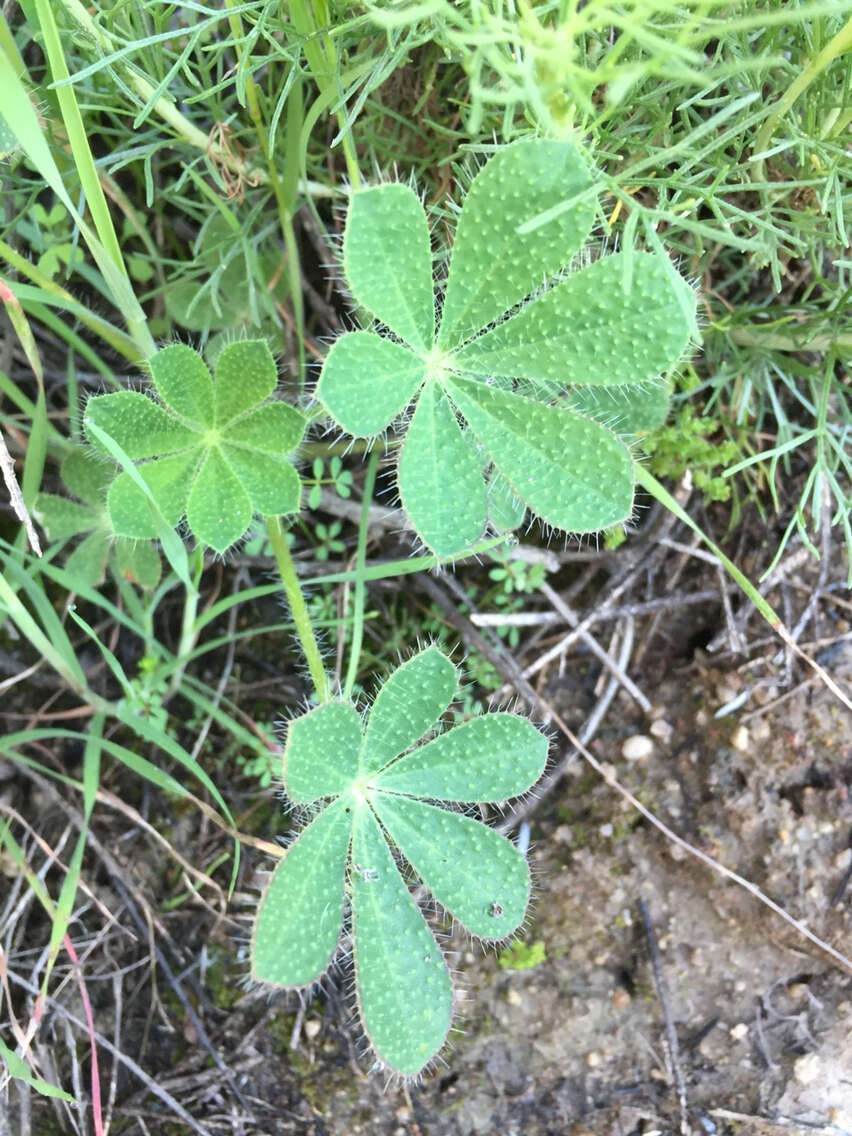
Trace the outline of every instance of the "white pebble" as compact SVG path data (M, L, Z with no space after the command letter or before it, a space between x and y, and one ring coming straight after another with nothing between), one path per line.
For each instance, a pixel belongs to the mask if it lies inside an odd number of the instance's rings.
M653 751L653 744L652 739L644 735L635 735L626 739L622 746L621 751L624 758L629 761L637 761L642 760L650 756Z
M666 742L669 740L673 732L673 726L665 719L661 718L652 722L648 730L652 736Z
M731 739L731 744L734 749L740 752L745 752L749 749L750 743L750 737L749 730L743 726L739 726L734 732Z

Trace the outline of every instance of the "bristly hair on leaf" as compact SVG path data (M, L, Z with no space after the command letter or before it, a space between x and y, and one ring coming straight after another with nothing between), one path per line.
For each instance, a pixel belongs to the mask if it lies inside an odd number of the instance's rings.
M105 452L104 434L112 447L110 453L125 465L108 489L107 505L112 526L117 535L141 539L156 537L157 529L150 505L151 500L171 528L185 519L190 532L203 544L221 554L244 535L254 515L284 515L299 510L302 484L289 459L300 443L307 423L304 415L292 405L273 398L278 379L274 358L264 340L239 339L225 345L217 355L213 376L201 356L187 344L173 343L157 351L149 361L153 387L151 395L129 390L89 398L83 424L93 444Z
M367 1038L383 1067L414 1077L434 1058L444 1043L452 1016L452 982L441 951L398 865L403 862L441 908L479 940L503 941L523 925L530 893L530 873L525 857L503 836L457 806L502 801L524 794L539 778L546 762L547 740L526 718L503 712L483 714L431 736L433 728L457 694L458 675L449 657L430 645L401 664L380 686L365 717L348 701L332 699L289 723L283 763L285 792L292 801L320 809L289 848L271 880L258 912L252 943L252 975L259 981L286 987L306 986L322 973L336 951L347 904L350 911L358 1009Z
M353 437L378 438L393 424L404 437L397 466L398 491L407 517L422 543L441 559L456 555L480 540L492 519L485 471L493 466L518 504L512 516L503 512L495 529L508 532L507 520L521 524L527 511L553 529L586 535L629 520L634 496L633 458L623 438L605 423L617 419L625 434L635 434L650 417L644 385L670 369L697 337L695 294L663 255L624 249L569 270L593 229L598 181L576 146L568 140L525 139L499 148L473 177L460 207L442 296L436 298L430 225L419 197L408 184L386 182L351 193L340 262L349 293L374 324L338 337L324 361L316 393L336 423ZM604 416L575 392L606 389L616 402Z

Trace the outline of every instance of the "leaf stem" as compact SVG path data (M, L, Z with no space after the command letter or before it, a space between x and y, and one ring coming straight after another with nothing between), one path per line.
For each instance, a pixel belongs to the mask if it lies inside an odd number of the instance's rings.
M320 703L330 700L330 691L328 677L325 671L311 621L298 580L288 545L278 517L270 516L267 520L267 530L281 581L291 610L296 630Z
M200 593L198 586L203 569L203 552L202 547L199 543L191 554L189 587L184 581L185 596L180 638L176 657L177 665L173 673L169 689L175 692L181 683L186 664L198 638L198 630L196 623Z
M379 449L374 447L369 456L363 491L356 560L356 576L354 590L353 628L347 672L343 693L344 699L350 699L357 675L363 638L366 585L364 574L366 563L366 551L369 523L369 510L372 500L379 458Z

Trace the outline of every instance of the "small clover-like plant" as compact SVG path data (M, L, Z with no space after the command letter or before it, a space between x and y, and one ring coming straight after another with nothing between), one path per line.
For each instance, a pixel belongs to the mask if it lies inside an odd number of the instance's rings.
M228 344L217 356L213 378L200 355L186 344L172 344L158 351L148 362L159 403L141 392L123 391L89 398L83 423L93 444L104 447L92 425L111 437L129 459L140 462L137 469L167 523L175 526L185 514L188 527L200 542L221 553L245 534L254 513L268 517L298 511L302 483L287 456L299 445L305 428L304 414L283 401L269 401L277 385L277 367L263 340L242 340ZM147 496L126 469L114 479L106 498L114 532L125 537L150 538L158 534Z
M621 439L584 406L575 409L561 396L584 386L625 388L624 399L674 365L696 332L694 293L665 257L631 249L601 258L578 271L563 272L591 231L595 213L596 182L577 149L570 141L527 139L499 149L474 178L460 210L437 325L428 219L414 190L402 184L382 184L353 192L343 238L343 272L352 296L387 332L356 330L337 339L325 361L316 393L338 425L353 436L378 436L415 401L398 462L398 487L403 506L420 539L440 557L459 553L481 537L489 521L499 532L522 519L525 506L552 527L579 533L593 532L627 520L632 510L634 483L631 454Z
M452 1012L452 983L443 956L401 873L397 857L402 857L440 905L472 934L484 940L503 940L521 926L529 900L530 878L526 859L508 840L473 817L434 802L473 804L501 801L525 792L540 777L546 758L547 740L528 720L508 713L491 713L466 721L411 749L437 722L455 695L458 677L451 661L431 646L395 670L380 689L364 724L354 705L344 701L326 702L289 724L284 759L284 786L289 799L298 804L322 809L293 842L271 879L257 916L252 945L252 977L283 987L307 987L323 974L337 948L348 901L359 1013L373 1051L384 1068L415 1076L437 1054L449 1030Z
M35 503L36 515L51 540L67 540L80 535L84 537L67 558L64 566L66 571L89 586L94 586L102 581L106 564L115 573L146 588L154 588L160 579L161 566L158 552L151 542L114 535L106 504L108 487L114 472L112 466L100 458L77 448L64 461L60 469L60 479L77 500L52 493L39 493Z

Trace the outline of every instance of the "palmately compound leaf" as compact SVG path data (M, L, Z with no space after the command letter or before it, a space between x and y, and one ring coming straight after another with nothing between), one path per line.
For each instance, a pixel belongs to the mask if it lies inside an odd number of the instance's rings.
M626 400L648 403L645 393L697 337L695 295L666 259L630 248L570 272L568 264L590 232L594 216L595 178L576 147L568 140L526 139L498 149L474 178L463 202L456 228L437 339L433 346L434 302L426 283L429 240L425 215L411 189L384 185L353 193L342 269L354 296L394 333L389 338L368 330L346 334L333 346L324 364L316 393L337 423L350 434L375 437L401 415L408 424L398 463L398 487L405 512L421 540L441 559L462 553L484 535L488 521L501 533L521 523L527 509L553 527L586 534L626 521L632 510L634 480L631 454L617 434L636 435L648 415L623 405ZM580 398L572 407L570 394L591 387L620 391L621 406L608 416Z
M303 414L285 402L267 401L277 385L277 372L271 353L263 340L243 340L228 344L218 354L213 377L198 353L184 344L172 344L158 351L150 361L151 376L160 404L140 392L122 391L89 399L85 421L108 433L130 459L146 459L136 467L167 523L176 525L185 514L193 535L217 552L223 552L244 534L254 513L266 516L284 514L298 510L301 485L288 457L301 441L306 421ZM111 484L107 500L113 531L128 538L151 538L157 533L148 498L125 469Z
M433 801L490 802L525 792L543 772L547 740L527 721L505 712L473 719L411 749L435 724L456 694L456 669L440 651L430 646L396 669L379 689L365 726L354 706L341 701L324 703L288 725L283 777L288 794L302 804L332 798L290 848L271 881L260 908L252 944L252 974L259 980L286 986L311 984L322 972L334 950L345 891L349 901L358 1004L365 1032L381 1065L414 1076L438 1053L450 1026L452 999L451 980L440 950L396 863L401 854L443 907L477 936L494 940L509 935L522 923L529 898L529 873L525 858L510 842L474 818L441 808Z

